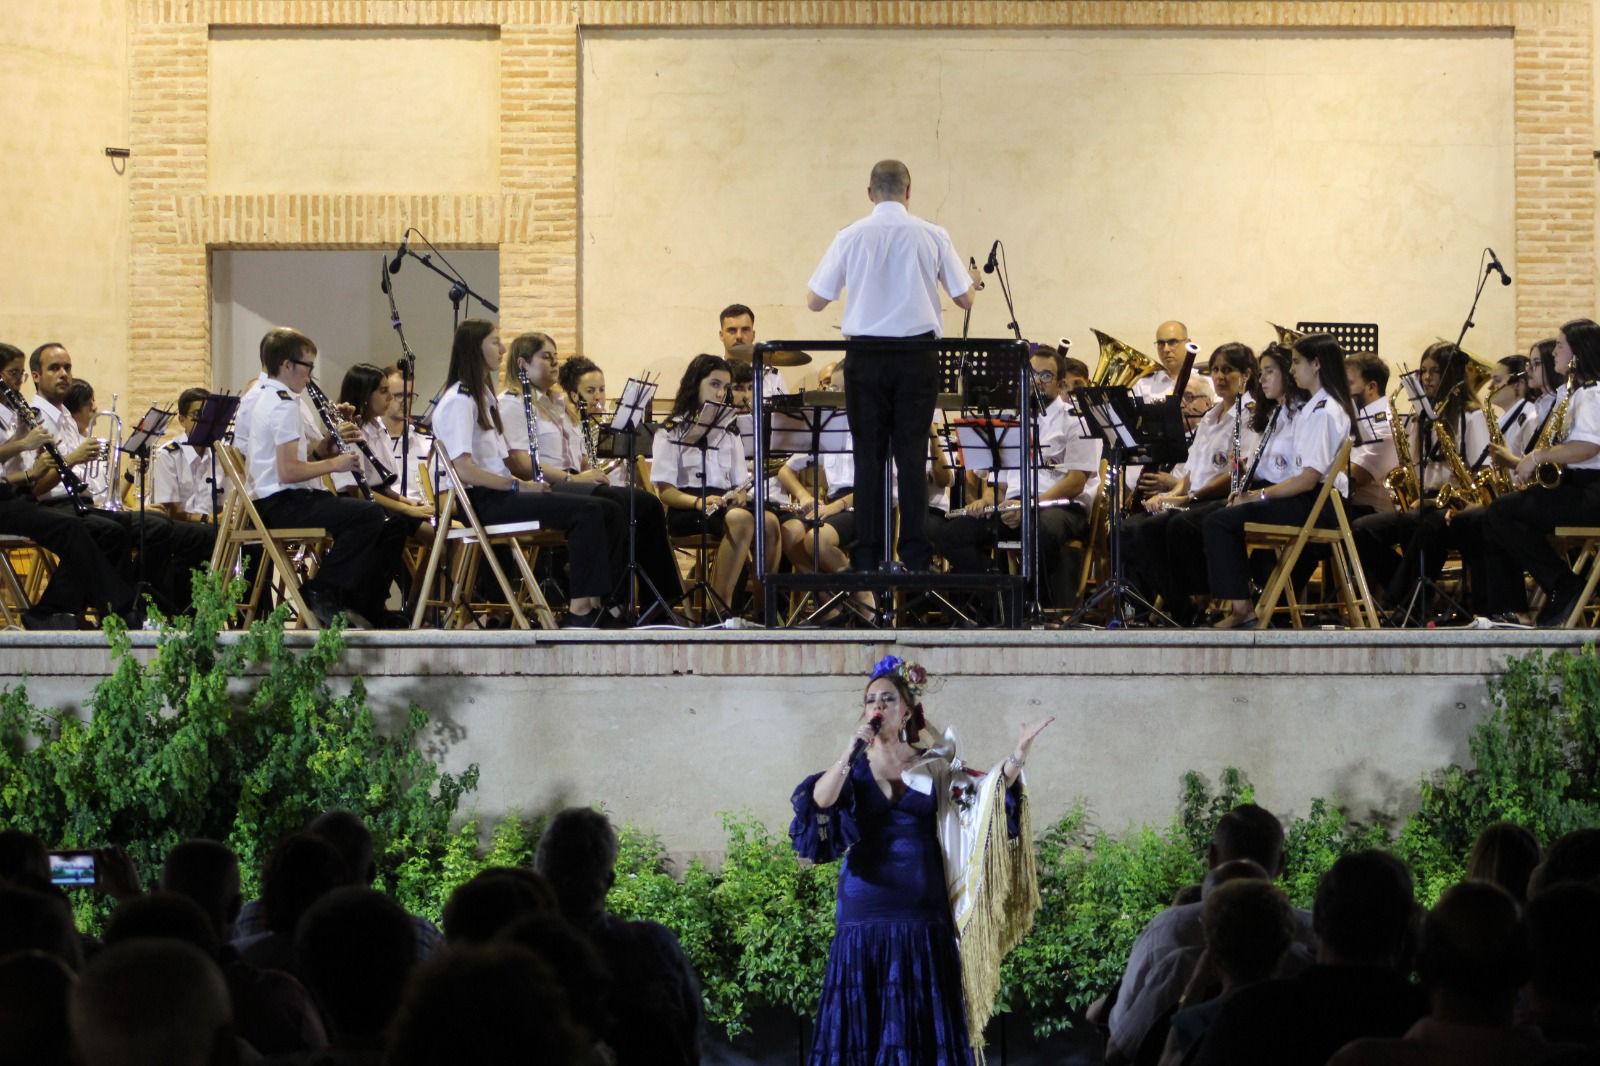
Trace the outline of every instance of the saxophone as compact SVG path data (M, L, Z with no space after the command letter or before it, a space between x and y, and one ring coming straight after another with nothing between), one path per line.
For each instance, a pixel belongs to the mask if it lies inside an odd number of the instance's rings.
M1494 453L1505 450L1506 444L1499 417L1494 415L1492 409L1485 409L1485 416L1491 454L1482 460L1483 469L1474 477L1474 483L1485 502L1512 490L1511 471L1495 464L1492 457Z
M1409 428L1401 422L1394 404L1401 393L1397 390L1391 400L1391 409L1394 419L1394 439L1398 461L1396 467L1385 475L1384 484L1399 511L1408 511L1417 505L1421 497L1420 481L1416 465L1410 453Z
M1443 509L1455 509L1487 504L1492 497L1478 485L1460 453L1453 433L1449 430L1446 419L1440 418L1432 424L1442 453L1450 466L1455 483L1448 483L1440 488L1436 495L1436 505Z
M1569 374L1566 393L1546 421L1532 451L1536 452L1550 447L1558 442L1557 437L1564 438L1565 434L1563 425L1575 386L1574 377ZM1533 481L1529 484L1549 489L1557 488L1561 483L1563 470L1562 464L1547 461L1536 464Z

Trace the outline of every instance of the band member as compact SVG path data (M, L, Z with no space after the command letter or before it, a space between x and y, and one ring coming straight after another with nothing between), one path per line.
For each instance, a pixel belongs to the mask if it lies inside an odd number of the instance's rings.
M42 448L52 437L46 428L31 429L2 403L9 418L4 420L5 438L0 441L0 532L29 538L56 556L59 561L38 600L21 613L21 622L26 629L79 629L83 611L92 608L103 618L108 612L134 618L134 591L90 534L89 526L70 513L38 505L31 493L32 484L44 477L52 462ZM0 343L0 374L14 392L21 387L25 354L12 345ZM24 455L34 454L32 462L24 462Z
M415 393L414 382L409 387L405 376L398 367L388 366L383 371L390 394L390 403L381 420L389 451L394 457L393 470L399 475L391 488L405 499L417 504L425 503L424 473L433 438L418 429L415 424L407 425L404 415L409 401L414 407Z
M636 555L639 565L661 596L669 602L681 596L681 583L661 503L652 493L611 485L607 471L595 466L592 419L580 423L578 414L559 382L554 341L544 333L523 333L513 340L504 377L506 386L497 403L511 453L507 464L516 475L532 477L528 416L517 371L526 374L530 384L541 472L555 493L589 497L601 503L610 547L610 571L619 583L627 574L629 494L633 495ZM609 597L613 602L627 603L632 590L617 587ZM585 400L585 414L591 413Z
M1451 342L1437 342L1424 350L1419 369L1420 383L1432 402L1438 418L1430 421L1420 411L1406 428L1410 453L1418 463L1423 500L1406 512L1387 511L1368 515L1353 522L1352 530L1370 588L1389 605L1403 605L1425 565L1427 578L1436 580L1448 555L1447 504L1475 492L1469 476L1464 483L1456 468L1468 469L1488 447L1487 423L1481 406L1468 387L1468 357Z
M457 472L481 521L487 525L535 520L566 533L570 560L567 628L592 628L602 620L604 598L614 586L608 565L607 503L591 496L551 492L549 482L534 480L531 466L521 475L514 474L507 463L512 454L494 391L494 378L507 353L495 324L473 318L460 323L454 336L446 387L431 421L437 438Z
M1395 506L1384 481L1399 461L1394 441L1395 417L1387 397L1387 389L1390 373L1387 365L1376 353L1360 353L1349 357L1346 364L1352 401L1356 411L1355 429L1357 442L1351 452L1349 515L1353 519L1369 514L1389 513Z
M735 303L724 308L719 315L719 337L724 349L724 356L733 365L749 362L750 356L746 354L756 341L754 312L746 305ZM763 392L766 398L785 394L787 390L779 369L772 366L765 366L764 371ZM742 353L736 357L734 349L740 349Z
M1593 386L1600 381L1600 324L1582 317L1562 325L1555 352L1556 365L1569 367L1574 385L1552 412L1551 444L1526 455L1513 470L1516 484L1530 487L1501 495L1489 506L1485 526L1491 612L1513 612L1525 610L1524 572L1533 576L1548 597L1535 621L1545 627L1562 625L1576 607L1584 584L1548 540L1548 535L1560 526L1590 526L1600 523L1600 391Z
M349 412L352 420L360 430L366 450L357 450L360 468L373 494L373 499L389 513L391 521L398 521L409 535L416 534L433 513L431 508L400 495L398 466L393 461L392 441L385 420L394 403L389 377L382 368L366 363L357 363L349 369L342 380L338 402L341 410Z
M732 424L708 433L703 446L681 443L681 438L706 403L728 403L732 369L724 358L702 353L691 360L677 387L670 418L674 428L658 428L653 443L651 477L663 504L668 508L668 527L674 537L704 532L712 539L720 538L712 571L711 588L724 607L730 605L755 536L755 520L749 508L750 494L742 439ZM769 565L777 565L780 530L777 518L769 512L762 517Z
M971 309L977 274L961 262L945 230L907 213L912 187L908 168L897 160L883 160L873 167L867 191L873 213L838 232L808 283L807 307L819 313L848 289L850 294L841 325L845 338L864 343L850 348L845 360L847 408L855 445L858 539L853 555L855 569L930 570L932 551L923 522L901 523L898 564L883 542L886 459L894 455L901 506L914 515L926 512L926 434L933 417L938 388L938 362L935 350L909 352L875 349L870 342L879 340L934 339L942 335L942 310L936 294L941 283L959 308Z
M1255 352L1242 343L1229 341L1210 353L1209 377L1218 400L1197 425L1185 462L1175 469L1177 480L1168 490L1143 500L1138 513L1124 520L1123 531L1128 571L1150 603L1161 595L1164 612L1179 625L1190 625L1196 613L1195 584L1185 579L1181 584L1176 574L1197 568L1200 518L1226 503L1236 471L1241 479L1253 456L1260 434L1253 424L1255 404L1246 398L1257 376ZM1192 531L1184 545L1185 555L1175 559L1169 536L1179 517L1190 517Z
M156 450L152 467L154 485L150 498L151 505L161 508L174 522L210 522L220 502L220 493L212 492L218 478L213 474L214 464L210 448L197 449L187 443L210 392L202 387L183 390L178 400L179 436Z
M93 386L83 378L75 378L67 391L63 404L81 436L86 439L96 439L100 445L98 456L90 459L79 472L88 488L96 507L115 511L124 505L124 494L132 479L123 480L119 471L111 471L109 459L115 448L115 443L106 438L93 438L92 430L99 413Z
M344 611L351 627L371 628L365 611L381 609L382 601L370 588L373 571L388 572L377 558L385 527L384 510L377 504L328 492L322 478L358 469L358 457L354 450L342 451L333 434L322 435L321 426L313 426L299 397L311 380L317 354L316 344L297 330L279 327L268 331L261 344L269 381L251 408L243 452L250 495L268 527L325 528L334 541L314 578L302 587L302 596L320 624L327 626L338 612ZM360 430L350 425L346 431L352 439Z
M1186 358L1189 335L1186 324L1170 319L1159 326L1155 336L1156 355L1163 367L1133 383L1133 392L1136 397L1147 402L1163 399L1171 396L1178 375Z
M1508 452L1518 455L1524 454L1532 440L1538 423L1537 411L1529 386L1529 357L1520 355L1510 355L1498 360L1491 377L1489 403L1498 410L1500 435ZM1493 462L1492 448L1486 461Z
M1215 624L1218 629L1253 628L1258 624L1250 598L1250 565L1245 550L1244 524L1251 522L1294 524L1306 521L1324 477L1336 477L1335 489L1345 496L1349 482L1344 472L1332 469L1332 462L1350 434L1353 416L1343 352L1336 340L1327 334L1312 334L1295 341L1289 369L1297 385L1312 396L1293 421L1290 440L1292 445L1286 476L1258 490L1234 496L1227 506L1206 518L1203 531L1212 595L1229 600L1229 612Z
M848 552L857 539L857 520L854 505L855 468L852 451L822 453L819 458L826 495L819 501L811 489L817 484L802 474L811 467L812 456L805 452L797 452L786 461L776 480L801 517L783 523L783 547L796 571L837 573L849 565ZM819 373L831 380L842 377L836 365L831 365ZM820 527L808 525L808 521L821 523ZM845 445L853 450L853 440Z

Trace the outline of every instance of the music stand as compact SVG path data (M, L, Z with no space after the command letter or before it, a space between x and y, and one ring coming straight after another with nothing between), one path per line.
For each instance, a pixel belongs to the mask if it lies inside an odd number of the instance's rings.
M842 406L805 403L805 394L778 399L772 403L767 423L766 456L806 454L813 470L820 467L823 454L852 454L853 448L847 414ZM846 591L838 591L802 618L801 613L816 591L807 589L790 619L800 618L800 625L815 620L850 594ZM814 515L799 518L811 532L813 566L820 572L820 550L822 519Z
M1011 476L1020 475L1029 482L1033 481L1025 459L1021 421L1015 418L965 417L950 422L955 436L953 451L958 457L956 465L965 470L988 472L994 503L988 517L996 545L1001 543L1001 505L1003 501L1002 485L1010 483ZM1019 525L1019 552L1026 558L1032 551L1025 538L1021 538ZM1012 603L1012 609L1025 608L1026 604ZM1024 494L1019 482L1019 498ZM1031 587L1031 582L1025 582L1024 588ZM1032 603L1037 604L1037 592Z
M732 609L719 598L709 579L711 571L707 523L709 512L707 502L705 476L708 453L730 434L736 431L734 408L730 404L707 401L681 429L674 442L683 447L694 447L700 452L699 549L703 564L701 578L685 590L677 602L689 602L698 590L702 596L702 606L711 608L719 624L727 621ZM758 539L765 535L758 516L756 528Z
M643 378L628 378L609 425L602 428L602 436L596 440L596 455L601 455L603 447L608 458L624 458L628 464L628 524L626 576L627 580L629 621L636 626L646 624L659 608L669 625L682 626L685 622L671 607L649 576L639 566L637 560L637 507L632 475L633 463L640 449L639 429L646 423L658 385L647 376ZM641 614L638 607L642 599L640 592L641 583L650 592L650 606Z
M195 427L188 435L188 444L197 449L204 448L210 453L211 475L209 482L210 509L209 514L211 522L215 524L218 517L220 489L218 485L214 445L224 440L229 426L235 416L242 397L221 393L213 393L207 396L197 417Z
M1089 599L1080 604L1067 621L1068 625L1080 624L1085 616L1105 603L1109 608L1108 630L1124 627L1130 603L1144 610L1152 617L1175 627L1175 622L1148 602L1125 578L1121 492L1127 466L1170 461L1173 453L1186 454L1180 401L1138 405L1129 387L1083 387L1072 394L1081 417L1104 443L1104 453L1107 458L1107 476L1099 491L1107 497L1110 526L1108 549L1111 575Z
M173 411L152 405L136 424L122 445L123 453L136 457L139 461L140 470L139 489L139 554L135 587L135 603L139 593L148 590L145 575L146 480L151 450L155 442L163 436L173 416Z
M1428 433L1440 414L1421 382L1419 371L1402 372L1401 381L1414 408L1414 421L1418 428L1416 462L1419 493L1418 508L1419 517L1425 501L1419 497L1425 489L1424 483L1429 439L1437 443L1436 435ZM1459 614L1470 620L1473 614L1428 576L1426 548L1419 543L1417 555L1418 574L1410 589L1398 624L1405 627L1415 618L1425 622L1429 616L1429 593L1450 607L1453 616ZM1395 432L1410 432L1396 421Z

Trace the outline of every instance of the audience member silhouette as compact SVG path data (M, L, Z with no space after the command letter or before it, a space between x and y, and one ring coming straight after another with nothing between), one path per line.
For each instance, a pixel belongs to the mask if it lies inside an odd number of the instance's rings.
M1564 882L1592 883L1600 879L1600 828L1575 830L1561 837L1548 848L1541 863L1531 875L1528 890L1529 898L1535 896L1542 890Z
M415 934L411 917L393 900L364 886L346 886L321 897L302 917L295 940L299 971L323 1015L330 1039L329 1051L309 1061L341 1066L376 1066L382 1055L384 1033L396 1014L402 994L416 965Z
M1545 889L1529 902L1523 914L1531 944L1531 977L1524 991L1521 1019L1538 1027L1551 1042L1588 1047L1600 1062L1600 886L1565 881Z
M549 966L563 987L573 1020L584 1030L587 1045L595 1046L598 1057L611 1062L612 1054L602 1038L612 1025L611 975L599 953L586 937L558 914L546 913L522 918L501 933L497 940L530 949Z
M452 946L486 944L519 919L526 916L557 912L557 897L547 880L536 872L506 867L490 867L456 888L444 907L443 920L446 942Z
M73 1041L82 1066L229 1066L237 1061L227 988L215 964L193 945L171 940L135 940L103 951L86 966L70 1000L69 1015Z
M285 838L270 854L262 868L261 906L266 920L267 932L234 941L242 959L256 966L294 973L293 943L295 931L300 918L316 900L346 882L348 876L336 850L322 838L301 832Z
M0 958L15 951L37 950L59 957L71 970L78 971L83 963L82 942L76 930L69 904L58 890L37 891L24 888L0 887Z
M0 958L0 1066L71 1066L71 1057L67 1007L75 975L57 955L29 949Z
M535 857L535 867L554 887L563 915L593 942L613 975L613 1001L618 1009L604 1041L614 1052L619 1066L675 1066L700 1062L703 1039L703 1009L698 980L675 935L659 923L624 920L605 911L605 898L614 880L618 846L616 834L605 815L590 808L573 807L557 813L542 836Z
M1204 1066L1322 1066L1334 1052L1353 1040L1368 1036L1398 1037L1426 1012L1421 994L1407 982L1415 909L1411 874L1399 860L1380 850L1366 850L1339 858L1321 880L1314 900L1313 921L1318 940L1317 963L1295 977L1264 982L1240 990L1223 1004L1198 1047L1195 1062Z
M1498 822L1485 827L1478 836L1468 860L1466 879L1486 881L1499 885L1521 904L1526 901L1530 876L1541 860L1539 842L1530 830L1515 823Z

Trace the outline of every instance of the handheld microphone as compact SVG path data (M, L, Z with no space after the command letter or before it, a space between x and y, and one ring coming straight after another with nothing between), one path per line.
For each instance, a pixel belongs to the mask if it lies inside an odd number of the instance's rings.
M404 258L407 253L409 244L409 230L404 236L396 254L388 265L388 273L393 274L398 273L403 263Z
M983 271L991 274L995 272L997 268L997 255L1000 244L1000 240L996 239L993 244L987 258Z
M1495 271L1499 273L1501 277L1501 282L1503 286L1509 286L1512 282L1512 278L1507 272L1496 254L1492 248L1487 249L1490 259L1490 263L1487 269L1491 271Z
M847 760L847 765L854 765L865 751L868 741L858 738L854 742ZM868 723L874 736L880 731L883 721L883 713L879 711L871 715Z

